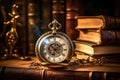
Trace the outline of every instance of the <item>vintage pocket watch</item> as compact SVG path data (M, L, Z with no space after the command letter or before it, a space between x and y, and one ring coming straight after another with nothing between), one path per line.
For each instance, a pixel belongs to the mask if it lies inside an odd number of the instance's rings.
M41 36L40 37L37 41L35 47L35 51L36 55L38 58L40 62L40 64L48 67L52 67L54 68L59 67L63 67L68 65L72 57L74 49L73 44L71 40L65 33L58 31L61 27L61 24L55 19L48 25L48 29L49 28L52 30L45 33Z

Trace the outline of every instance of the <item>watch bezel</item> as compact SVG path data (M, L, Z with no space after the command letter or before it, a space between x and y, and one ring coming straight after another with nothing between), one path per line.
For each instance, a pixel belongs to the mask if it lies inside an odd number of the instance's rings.
M50 31L45 33L37 40L36 45L35 45L35 52L37 57L37 56L40 62L48 62L48 63L54 63L54 62L51 62L45 59L41 53L41 47L42 45L41 45L44 40L49 37L59 37L66 41L65 42L67 42L69 48L67 57L62 61L61 62L57 62L57 63L69 63L70 60L71 60L73 54L74 48L73 44L70 38L65 33L62 32L58 32L56 34L52 34L52 31ZM56 62L55 63L56 63Z

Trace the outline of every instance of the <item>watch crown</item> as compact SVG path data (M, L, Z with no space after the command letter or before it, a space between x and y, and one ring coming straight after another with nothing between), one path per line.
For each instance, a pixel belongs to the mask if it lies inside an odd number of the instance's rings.
M57 29L58 30L61 28L61 24L55 19L50 23L49 22L48 26L53 32L51 33L56 34L57 33Z

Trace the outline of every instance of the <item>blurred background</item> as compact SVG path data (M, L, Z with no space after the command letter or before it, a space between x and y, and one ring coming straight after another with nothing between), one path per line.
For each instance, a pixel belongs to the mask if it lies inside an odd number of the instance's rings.
M37 40L41 35L49 30L47 27L47 26L54 18L58 20L62 25L63 26L61 30L61 31L65 33L72 39L76 39L77 35L78 37L77 31L75 31L75 26L77 25L76 21L75 16L88 16L101 15L105 15L117 17L120 17L120 9L119 4L120 6L120 1L118 0L111 0L107 1L101 0L0 0L0 56L2 56L5 54L10 52L8 48L8 42L6 42L6 33L11 30L11 26L12 28L14 24L15 26L15 28L18 35L18 38L15 38L14 41L17 41L14 46L12 52L21 55L33 55L34 57L35 53L34 48L35 48L35 44ZM4 22L10 21L14 16L10 16L9 12L10 13L14 14L12 9L14 4L18 5L18 8L16 8L15 13L15 15L19 15L19 17L17 18L15 23L14 21L8 24L4 24Z

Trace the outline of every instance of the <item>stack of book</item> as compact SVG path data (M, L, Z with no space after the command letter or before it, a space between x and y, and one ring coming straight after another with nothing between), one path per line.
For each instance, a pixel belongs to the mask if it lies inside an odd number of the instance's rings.
M119 54L120 52L120 19L113 17L101 15L97 16L79 16L75 17L77 18L77 23L76 30L80 31L79 32L79 38L78 36L77 40L74 40L75 46L75 51L84 53L90 55L100 55Z

